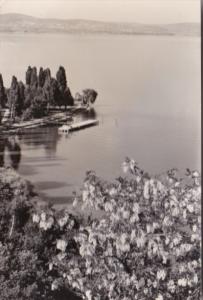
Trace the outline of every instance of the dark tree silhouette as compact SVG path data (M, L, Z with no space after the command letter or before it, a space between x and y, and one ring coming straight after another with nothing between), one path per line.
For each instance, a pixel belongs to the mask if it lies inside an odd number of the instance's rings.
M60 66L59 69L56 74L56 78L59 86L59 88L63 94L67 86L66 73L64 67Z
M38 83L39 87L43 87L44 85L46 76L45 72L42 67L40 67L38 79Z
M26 81L26 85L30 85L31 81L31 78L32 68L29 66L26 72L26 76L25 77Z
M31 76L30 85L33 87L37 87L38 85L37 69L36 67L35 67L33 67L31 72Z
M59 69L56 74L56 79L57 81L60 94L59 106L64 105L65 107L74 105L74 100L72 96L71 92L68 86L67 85L66 73L64 67L60 66Z
M20 96L18 82L16 77L14 75L12 78L11 86L9 92L9 94L8 103L11 114L11 118L15 118L15 116L20 114L20 110L22 109L20 106Z
M6 91L5 90L3 82L3 78L1 74L0 75L0 108L4 108L7 101Z
M0 140L0 167L4 167L4 162L5 164L4 157L5 147L5 143L4 139L2 140Z
M46 81L47 78L51 78L51 72L49 68L48 68L44 70L44 75Z
M21 110L20 112L22 112L23 108L24 110L25 95L25 87L22 81L21 80L18 84L19 90L19 94L20 100L19 98L19 103Z
M43 93L40 94L35 96L32 102L30 109L31 109L31 113L34 118L39 118L44 116L45 114L46 116L47 108L47 102L43 95Z
M63 95L63 103L65 107L68 106L73 106L74 104L74 100L71 93L70 89L67 87L66 88Z
M50 106L65 106L65 107L74 105L74 99L71 93L70 89L67 84L66 73L64 67L60 66L56 74L56 78L51 77L51 72L49 68L43 69L41 66L37 75L37 68L29 66L26 72L25 78L26 80L26 84L25 86L21 80L18 84L17 78L13 76L11 85L10 89L5 89L3 85L3 79L0 74L0 107L4 106L6 101L8 102L8 106L10 110L12 119L13 118L22 116L22 120L28 120L32 118L45 116ZM86 90L82 97L85 102L87 97L89 102L93 103L95 101L97 94L94 90Z

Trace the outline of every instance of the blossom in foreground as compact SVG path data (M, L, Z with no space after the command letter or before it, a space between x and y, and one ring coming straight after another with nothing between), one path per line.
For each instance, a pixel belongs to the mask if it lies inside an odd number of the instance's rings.
M56 245L57 249L58 249L62 251L63 252L65 252L67 246L67 242L61 239L57 240L57 247Z
M188 286L187 285L187 279L185 278L182 278L178 279L178 285L184 287Z
M51 287L52 292L53 291L58 289L59 286L57 281L55 280L56 281L52 282Z
M45 231L49 229L53 226L54 222L54 221L53 217L49 217L48 220L47 220L43 218L43 220L41 217L41 220L39 224L39 227L45 230Z
M165 270L159 270L157 273L157 279L160 280L164 280L166 276L166 274Z
M162 295L161 294L157 294L159 295L154 299L157 300L163 300L164 299Z
M173 293L175 292L175 284L173 280L171 280L167 283L167 287L170 292Z
M91 290L87 290L85 294L88 300L92 300L92 294Z
M38 214L33 214L32 220L33 218L33 223L39 223L40 222L40 218Z

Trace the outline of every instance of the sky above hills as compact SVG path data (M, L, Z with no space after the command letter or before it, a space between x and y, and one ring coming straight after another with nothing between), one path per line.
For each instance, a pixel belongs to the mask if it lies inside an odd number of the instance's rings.
M134 22L156 24L187 22L200 22L200 0L0 0L0 13L19 13L26 14L38 17L49 18L80 19L85 19L106 21L127 22Z

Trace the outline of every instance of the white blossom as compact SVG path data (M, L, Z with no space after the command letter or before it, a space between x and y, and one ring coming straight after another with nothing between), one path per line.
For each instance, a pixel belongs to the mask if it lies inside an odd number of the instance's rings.
M154 299L157 300L164 300L163 296L161 294L157 294L159 295Z
M170 292L174 293L175 291L175 284L173 280L169 280L168 284L167 282L167 287Z
M33 214L33 217L32 218L34 223L39 223L40 222L40 218L38 214Z
M61 239L57 240L57 247L56 245L57 249L58 249L62 251L63 252L65 252L67 246L67 242Z
M46 221L46 214L47 213L43 212L41 214L41 219L42 221Z
M187 207L188 211L191 213L195 212L194 211L194 206L192 204L188 204Z
M196 285L198 282L198 277L196 273L193 278L193 281Z
M85 203L88 199L88 195L89 195L88 191L84 190L82 194L83 203L84 201Z
M51 287L52 292L53 291L58 289L59 286L56 280L53 282L52 281Z
M184 287L188 286L187 285L187 279L185 278L180 278L182 279L178 279L178 285Z
M85 293L86 296L88 300L92 300L92 294L91 290L87 290Z
M157 273L157 279L160 280L164 280L166 276L166 274L165 270L159 270Z
M150 183L149 180L147 180L144 185L144 189L143 194L144 198L148 200L150 197L149 191L150 187Z

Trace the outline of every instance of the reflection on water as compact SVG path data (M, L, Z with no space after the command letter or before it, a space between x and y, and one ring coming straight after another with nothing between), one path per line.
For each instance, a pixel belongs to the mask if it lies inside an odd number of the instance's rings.
M21 159L21 148L18 141L17 137L12 136L1 140L0 147L0 167L9 166L17 170L19 167L19 166ZM6 157L6 152L8 152L8 156L9 160L7 162Z
M29 146L30 147L32 146L33 148L38 147L42 147L45 149L46 153L48 156L53 155L56 153L57 149L57 144L60 137L58 134L57 128L55 128L51 132L49 128L43 128L43 131L39 128L40 129L29 129L29 130L26 135L19 136L19 141L24 144ZM43 138L41 138L41 133L43 132Z
M94 108L89 109L91 110L86 111L82 111L80 114L81 119L85 120L88 119L97 119L97 113Z

